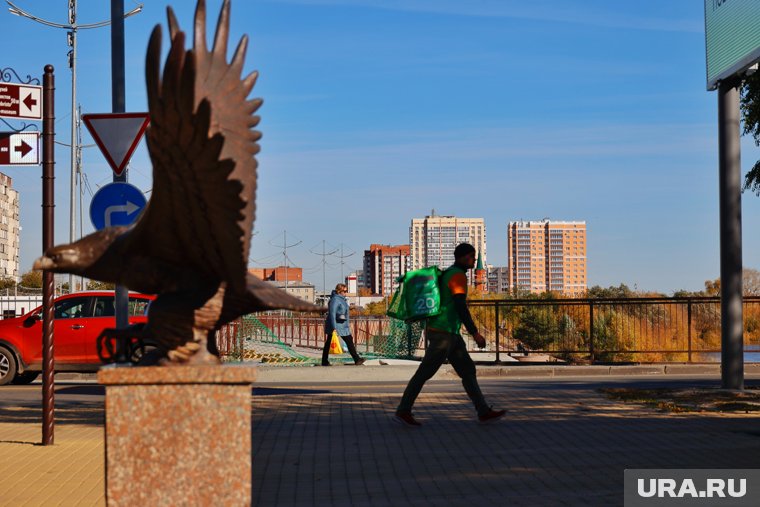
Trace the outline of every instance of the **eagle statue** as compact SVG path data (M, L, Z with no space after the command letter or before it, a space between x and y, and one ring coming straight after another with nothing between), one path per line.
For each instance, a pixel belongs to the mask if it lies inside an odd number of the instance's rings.
M247 267L254 217L259 132L251 129L260 122L255 113L263 102L259 99L247 100L257 78L256 71L241 79L248 37L242 37L229 64L226 59L229 31L230 1L224 0L211 50L207 49L205 0L199 0L195 12L193 49L185 50L185 35L180 29L171 7L167 9L171 46L161 75L161 25L157 25L151 34L146 59L146 78L150 125L145 135L153 168L153 188L149 203L133 225L104 228L73 243L50 248L34 263L34 269L74 274L127 287L132 290L157 296L150 306L145 332L159 347L163 364L219 363L215 345L215 330L236 318L255 311L278 308L311 311L319 309L248 273Z

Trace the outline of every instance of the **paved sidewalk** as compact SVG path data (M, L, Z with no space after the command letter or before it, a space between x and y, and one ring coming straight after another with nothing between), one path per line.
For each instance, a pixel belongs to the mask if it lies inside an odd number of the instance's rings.
M468 504L519 505L622 505L623 473L624 468L760 468L760 433L757 416L735 415L665 414L649 409L609 401L595 391L593 384L566 384L490 381L484 390L490 403L511 410L506 420L489 425L479 425L460 384L435 384L421 394L414 411L425 425L417 430L397 426L389 420L404 386L378 383L371 392L353 393L333 387L344 376L395 377L388 369L365 367L312 368L311 376L320 378L307 388L289 387L271 379L288 370L262 371L261 380L269 382L256 390L253 402L253 462L254 506L460 506ZM39 410L0 404L0 506L104 505L102 403L78 403L66 410L57 410L56 445L49 448L33 444L40 441ZM397 373L408 379L414 368L410 366ZM309 373L302 370L291 369L291 377Z

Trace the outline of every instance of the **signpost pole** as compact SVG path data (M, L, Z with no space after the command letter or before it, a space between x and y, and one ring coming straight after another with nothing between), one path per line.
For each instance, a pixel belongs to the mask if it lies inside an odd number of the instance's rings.
M721 305L721 361L722 389L740 390L744 389L743 374L742 266L741 176L740 159L740 109L739 88L741 81L738 77L720 81L718 89L719 163L720 255Z
M43 86L43 152L42 185L43 197L42 201L43 213L43 252L54 246L54 145L55 137L54 126L55 122L54 95L55 86L54 75L54 69L52 65L46 65L44 69ZM53 292L54 277L52 272L45 270L43 274L43 308L42 312L43 328L43 404L42 445L50 445L54 444L54 372L55 368L53 327L54 323Z

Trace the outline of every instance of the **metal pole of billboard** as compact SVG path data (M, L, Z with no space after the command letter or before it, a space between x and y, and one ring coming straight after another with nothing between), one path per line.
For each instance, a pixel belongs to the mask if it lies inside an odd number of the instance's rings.
M740 141L740 79L733 78L719 82L718 88L719 160L720 259L721 301L721 381L723 389L742 390L744 386L743 371L742 273L742 247Z
M42 134L43 142L42 192L43 224L43 252L54 246L54 148L55 136L54 125L55 121L54 96L55 85L54 74L54 69L52 65L46 65L44 69L43 84L43 130ZM54 328L53 291L54 277L52 271L43 271L43 308L42 312L43 332L43 373L42 402L43 406L42 423L42 445L52 445L54 441L54 375L55 367L53 326Z
M124 0L111 0L111 65L112 87L112 113L125 113L125 50L124 13ZM128 327L128 288L117 284L115 294L115 312L117 329L123 329ZM119 175L113 174L113 182L127 182L128 167ZM121 362L122 357L116 361Z

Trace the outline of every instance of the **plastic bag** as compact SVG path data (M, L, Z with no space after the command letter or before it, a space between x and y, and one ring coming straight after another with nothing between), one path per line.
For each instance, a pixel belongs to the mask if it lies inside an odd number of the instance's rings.
M333 331L332 333L330 346L329 351L330 354L343 354L343 350L341 346L341 341L336 331Z
M386 314L394 318L408 322L420 320L440 314L440 290L438 282L442 272L436 265L425 268L408 272L403 276L399 288L395 291Z

